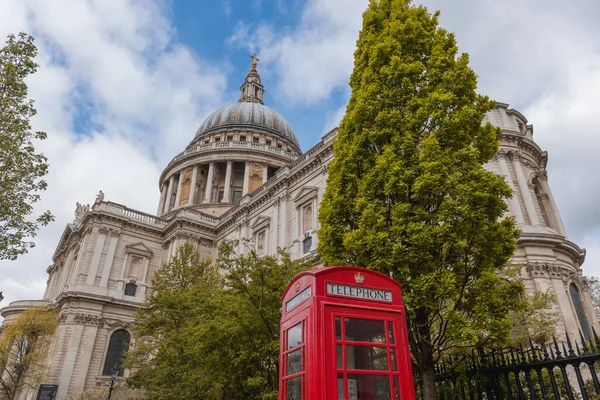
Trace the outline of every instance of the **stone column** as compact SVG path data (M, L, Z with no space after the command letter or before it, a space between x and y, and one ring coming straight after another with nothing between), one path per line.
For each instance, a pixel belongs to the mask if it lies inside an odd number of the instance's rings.
M101 287L107 287L110 275L112 268L117 245L119 238L119 233L114 231L110 233L111 238L109 242L107 254L104 265L101 277L100 284Z
M268 176L268 164L265 163L263 169L263 182L261 183L265 184L267 182Z
M249 180L250 166L250 162L246 161L245 164L244 174L243 185L243 189L242 196L244 196L248 194L249 188Z
M187 205L193 205L195 196L197 181L198 169L198 165L195 165L193 168L191 184L189 196Z
M272 207L274 210L272 224L269 228L271 236L271 242L270 240L271 249L270 254L274 255L278 258L277 250L279 243L278 233L280 229L279 226L280 225L279 218L279 205L280 201L279 198L275 198Z
M174 207L174 209L180 207L180 199L183 181L184 175L184 170L183 170L179 172L178 183Z
M163 214L162 213L164 209L165 200L167 195L167 186L163 181L161 195L157 212L157 215Z
M553 210L546 210L551 211L553 220L555 224L555 228L560 235L567 237L567 234L558 210L556 203L549 185L547 181L547 176L542 176L539 180L543 187L544 192L547 194L549 202Z
M524 224L524 219L522 211L517 197L517 193L512 180L506 159L506 153L498 153L497 157L501 176L502 174L513 192L513 196L508 201L509 209L511 214L515 216L517 224Z
M206 183L205 195L204 197L203 204L210 203L211 199L213 184L214 166L214 162L210 162L209 167Z
M288 221L287 214L288 202L288 198L287 194L281 195L281 218L280 222L281 230L281 234L280 241L282 249L287 250L288 248Z
M71 380L75 371L75 366L84 329L84 325L80 324L75 324L73 327L68 340L68 345L61 372L58 383L59 387L56 399L65 399L71 383ZM87 352L91 354L91 351Z
M529 218L530 225L534 226L540 224L539 219L537 213L535 209L534 202L530 192L528 184L521 166L520 160L518 154L513 154L511 158L513 166L516 176L519 188L525 207L527 214Z
M225 178L224 193L223 198L220 203L230 203L231 182L232 168L233 162L231 161L227 161L227 165Z
M98 229L94 251L91 262L86 281L86 284L90 285L94 285L100 261L103 251L105 242L108 232L107 228L102 227Z
M170 211L170 206L174 181L174 175L172 175L169 180L169 181L166 198L164 206L163 214L164 214Z

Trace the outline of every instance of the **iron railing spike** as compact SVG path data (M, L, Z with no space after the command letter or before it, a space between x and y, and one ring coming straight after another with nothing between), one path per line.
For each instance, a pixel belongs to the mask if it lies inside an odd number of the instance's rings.
M532 360L533 362L537 362L538 360L537 353L536 355L535 347L532 341L531 337L529 337L529 342L532 353Z
M545 341L542 340L541 344L543 351L544 361L550 360L548 351Z
M598 350L600 351L600 339L597 334L594 327L592 327L592 330L594 338L595 343Z
M567 358L572 356L569 353L567 356L567 350L565 346L565 344L566 343L562 342L561 343L563 349L563 353L566 359Z
M573 348L570 338L569 334L565 332L568 349L568 357L574 357L575 354ZM563 341L563 349L565 348L564 343ZM566 357L566 354L565 355Z
M588 347L585 339L581 330L581 329L578 330L580 337L582 345L583 353L585 355L586 355L590 352L588 352Z
M555 336L553 336L554 348L555 346L556 354L556 359L560 359L565 358L561 356L561 353Z

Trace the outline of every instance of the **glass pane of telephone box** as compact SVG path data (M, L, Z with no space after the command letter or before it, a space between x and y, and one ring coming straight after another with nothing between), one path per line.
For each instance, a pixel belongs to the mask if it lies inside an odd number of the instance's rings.
M287 349L289 350L302 344L303 339L302 336L302 323L299 323L288 330L288 344Z
M386 338L385 325L384 321L350 318L344 318L345 326L345 333L346 337L345 340L350 341L356 341L380 343L386 343Z
M338 373L337 375L338 393L338 400L344 400L345 398L345 387L344 383L343 374L342 373Z
M388 369L387 347L362 346L346 345L346 355L347 369L360 370L369 370L388 371Z
M300 376L287 380L286 384L287 394L287 400L302 400L302 377Z
M302 365L302 348L292 352L286 355L287 359L287 371L286 375L292 375L302 371L303 370Z
M335 326L336 336L336 340L342 340L341 323L341 318L339 317L335 317Z
M391 400L390 381L389 375L350 374L348 376L348 399L357 400Z

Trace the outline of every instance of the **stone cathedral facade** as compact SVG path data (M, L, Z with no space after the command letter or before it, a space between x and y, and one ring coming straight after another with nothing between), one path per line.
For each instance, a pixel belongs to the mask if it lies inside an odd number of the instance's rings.
M78 205L75 221L66 225L47 271L49 280L43 299L16 301L0 310L7 324L28 307L46 305L59 309L60 323L50 350L46 383L59 385L57 399L65 399L68 393L107 383L110 379L110 370L131 340L129 329L136 311L152 293L151 280L155 271L168 261L183 242L194 242L204 256L214 258L220 241L252 237L260 253L274 254L279 246L298 258L308 257L319 267L319 259L316 254L318 222L317 211L325 188L328 164L332 158L332 144L337 132L334 128L313 147L303 154L292 128L281 115L263 103L264 86L256 69L256 58L240 90L240 101L217 109L200 126L188 146L167 165L159 179L160 193L156 215L150 215L104 199L101 192L92 207ZM486 167L504 176L515 193L508 205L522 232L512 262L522 266L521 277L529 293L549 291L556 295L555 311L559 316L558 333L576 336L580 329L586 336L597 323L581 269L586 252L569 240L548 183L546 168L548 156L533 140L533 128L519 112L500 103L485 119L503 130L500 149ZM36 398L31 392L21 398ZM127 376L129 371L121 370L120 375Z

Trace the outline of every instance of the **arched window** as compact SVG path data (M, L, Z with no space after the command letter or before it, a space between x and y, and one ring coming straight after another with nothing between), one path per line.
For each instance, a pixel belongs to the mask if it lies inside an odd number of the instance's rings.
M585 338L588 339L591 337L591 332L589 323L586 317L580 293L578 289L574 283L571 283L569 287L570 294L581 328L581 330Z
M109 376L112 374L111 369L117 364L121 367L123 360L125 351L127 350L130 340L130 335L125 329L121 329L112 333L110 339L105 361L102 375ZM118 376L123 376L124 369L120 368Z
M303 208L303 232L307 232L313 228L313 212L312 207L313 206L309 205Z

